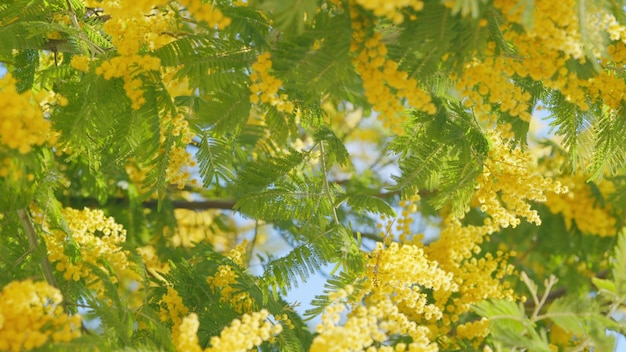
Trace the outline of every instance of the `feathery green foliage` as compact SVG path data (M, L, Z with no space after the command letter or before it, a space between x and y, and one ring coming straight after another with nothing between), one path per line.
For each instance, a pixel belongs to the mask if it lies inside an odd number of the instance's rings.
M454 0L405 2L349 0L153 1L5 0L0 6L0 273L0 350L40 350L165 351L201 349L280 351L360 350L519 351L611 350L626 333L623 316L626 293L626 186L625 165L626 17L621 3L612 1L537 1ZM45 317L34 301L18 312L19 303L39 292L6 298L12 283L34 288L41 281L64 298L38 297L52 311ZM295 302L303 282L320 286L313 300L298 307ZM259 311L271 332L248 326ZM538 126L540 106L550 130ZM82 326L71 319L83 315ZM346 308L341 320L336 307ZM509 215L521 223L502 220Z

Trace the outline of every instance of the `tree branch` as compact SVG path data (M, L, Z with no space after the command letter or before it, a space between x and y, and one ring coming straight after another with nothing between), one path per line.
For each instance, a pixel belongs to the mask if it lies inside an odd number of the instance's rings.
M217 209L232 210L236 202L235 200L216 200L194 201L175 200L171 202L173 207L177 209L202 210ZM143 205L149 208L156 208L159 203L155 200L151 200L143 203Z

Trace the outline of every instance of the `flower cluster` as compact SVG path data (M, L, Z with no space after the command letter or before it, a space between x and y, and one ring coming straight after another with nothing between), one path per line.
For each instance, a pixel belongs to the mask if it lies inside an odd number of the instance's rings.
M245 314L239 319L233 320L230 325L222 330L219 336L215 336L210 339L210 347L204 350L206 352L231 351L236 352L245 352L269 340L282 332L282 325L278 324L274 325L267 321L270 313L265 309L249 314Z
M147 245L136 249L136 253L140 255L147 271L152 275L160 280L165 281L165 280L160 273L168 273L170 269L169 263L161 261L159 258L155 248L151 245Z
M484 225L479 226L463 225L455 216L450 216L444 220L440 238L424 248L429 259L439 264L440 268L452 274L453 282L458 288L457 293L443 290L433 292L435 303L444 314L439 325L430 327L439 336L444 336L450 333L452 324L458 321L462 315L470 311L472 305L488 298L513 300L517 298L508 283L501 279L514 273L514 267L508 263L509 256L516 254L499 251L495 254L487 253L481 256L482 249L480 245L489 239L490 235L499 230L499 226L493 224L490 219L486 219Z
M165 1L161 3L149 1L140 1L133 5L124 7L116 1L106 0L99 6L112 16L104 25L105 32L110 35L119 55L103 62L96 70L97 74L102 75L105 79L118 78L124 78L124 88L128 97L130 98L133 109L139 109L144 103L142 73L149 71L160 71L160 59L152 56L141 54L142 51L153 51L174 40L172 36L166 35L166 33L175 33L178 29L178 23L176 19L176 12L171 8L157 9L161 5L165 5ZM72 65L78 69L85 67L83 62L78 61ZM156 11L152 6L157 6Z
M210 339L210 347L203 350L199 345L197 333L200 325L197 314L192 313L185 317L175 331L173 335L175 346L177 351L184 352L190 351L195 352L216 352L221 351L244 352L249 351L264 342L270 340L282 332L282 325L279 324L273 325L267 320L269 313L266 309L261 311L243 315L240 319L234 319L229 326L224 328L221 332L219 336L215 336Z
M380 242L370 254L366 267L366 279L364 289L357 292L350 286L328 295L331 302L322 315L322 322L317 328L318 335L314 340L310 351L327 351L366 350L376 344L384 344L383 351L402 351L406 350L437 351L437 345L431 340L432 332L430 326L441 320L445 312L441 309L446 305L437 305L437 292L456 292L459 288L451 274L440 268L436 262L428 259L423 248L416 245L393 242L388 247ZM338 323L346 303L353 303L353 309L348 313L346 322L339 327ZM392 337L399 334L411 336L410 342L392 343ZM435 295L430 297L431 292Z
M90 57L83 55L76 55L72 57L70 64L70 65L76 69L83 72L88 72L89 70Z
M558 180L568 187L569 192L560 194L550 193L547 198L546 205L551 213L556 214L560 214L563 218L566 226L569 230L574 222L577 228L583 233L601 236L613 236L617 235L616 220L611 214L611 204L604 205L598 198L593 195L592 187L596 187L601 196L605 199L616 190L611 181L604 179L597 185L586 182L586 175L579 174L559 177Z
M260 102L269 104L275 107L278 111L290 113L294 112L294 104L288 100L288 96L285 94L278 94L279 90L282 85L282 81L274 76L269 72L272 66L269 52L265 52L257 57L257 61L252 66L252 71L250 74L250 78L253 83L250 86L251 95L250 96L250 101L252 104L256 104Z
M201 0L178 0L178 2L185 6L185 7L196 20L206 22L210 27L215 27L220 30L224 29L231 23L231 19L227 17L218 9L214 8L211 4L204 2Z
M487 335L489 331L489 323L490 325L489 319L484 318L477 320L458 325L456 329L456 337L460 339L471 340L480 340L484 339ZM478 348L478 345L473 347Z
M529 122L531 117L530 108L531 95L515 84L505 72L508 72L503 59L499 58L488 57L483 60L475 60L466 64L460 77L457 82L456 87L466 99L464 103L466 107L473 107L475 114L485 120L494 120L492 114L493 106L497 106L502 113L506 113L512 116L516 116L525 121Z
M65 208L62 213L72 234L67 234L60 230L54 230L51 236L44 236L48 250L49 261L56 264L56 270L63 272L63 279L77 281L84 279L89 287L96 290L100 297L104 297L104 287L93 268L96 267L105 272L110 272L112 268L110 279L114 283L118 282L118 277L127 278L138 278L132 264L128 258L130 253L121 247L126 239L126 232L121 225L117 224L113 218L105 216L102 210L92 210L88 208L81 210Z
M366 274L370 280L371 288L367 301L375 304L380 301L389 300L404 314L414 319L432 321L440 319L443 314L441 309L428 301L424 290L456 292L458 288L454 282L451 274L439 268L437 263L429 260L426 256L423 248L408 244L401 245L394 241L385 249L382 243L377 243L377 247L369 256Z
M234 287L237 281L237 274L232 266L228 265L220 265L217 270L214 276L210 276L207 278L207 282L214 291L219 291L221 296L219 301L231 304L237 312L242 313L251 311L253 306L254 301L250 296L249 292L236 290ZM243 242L230 251L226 256L238 265L243 266L243 259L248 241L243 241Z
M167 137L175 137L176 142L169 151L169 162L166 171L166 180L171 183L177 185L179 189L183 189L187 181L191 175L187 168L196 166L195 161L187 150L187 145L191 143L195 135L190 129L187 121L181 113L175 116L167 115L161 118L161 133L160 140L161 144L165 143ZM191 180L192 184L196 184L197 180Z
M231 233L225 233L218 230L214 223L214 218L220 215L214 210L198 211L183 209L175 209L174 214L177 224L174 235L170 238L171 244L175 247L181 246L189 248L194 246L197 243L210 243L216 251L223 252L230 248L234 247L236 236Z
M406 99L406 103L410 106L428 113L434 113L436 109L429 94L418 86L418 82L403 71L399 70L399 64L386 57L388 51L386 46L382 41L382 36L376 32L367 38L366 34L375 24L370 20L365 18L356 9L351 8L350 13L352 21L352 40L350 51L354 54L353 61L357 71L361 77L367 100L379 114L379 118L386 128L391 128L393 132L398 134L403 133L402 123L407 117L402 114L406 108L400 99Z
M373 303L368 301L365 305L358 304L348 313L346 321L339 326L340 315L345 309L347 301L353 301L348 298L353 289L349 286L328 296L334 301L325 311L322 316L322 322L317 328L318 335L314 339L310 349L311 352L324 351L354 351L358 350L401 351L430 351L434 352L438 350L437 345L429 339L429 329L410 320L405 314L401 313L391 300L387 299ZM406 342L395 342L395 347L390 337L398 335L405 335L411 338ZM376 343L382 345L377 349L372 345Z
M405 20L405 16L399 10L409 7L416 11L421 11L424 6L424 2L420 0L393 0L389 1L385 0L355 0L355 2L364 8L370 10L378 17L385 17L391 20L395 24L400 24Z
M0 291L0 351L12 351L16 352L30 350L51 342L68 342L80 336L81 317L77 315L69 316L65 313L61 305L63 298L59 290L44 282L34 282L30 280L12 281Z
M101 75L108 80L114 78L124 78L124 89L131 102L132 109L138 110L146 101L143 95L143 83L140 74L144 71L156 71L160 69L160 61L158 58L146 55L133 54L131 55L119 56L103 62L96 70L96 74Z
M0 100L0 108L2 111L2 118L0 121L0 145L4 145L21 153L25 154L31 151L33 146L45 144L50 138L50 131L51 127L50 122L43 118L43 114L37 103L35 103L33 93L29 91L22 93L18 93L16 89L16 81L10 74L6 74L4 77L0 78L0 91L4 98Z
M584 17L580 20L576 1L572 0L555 2L549 1L538 1L533 4L533 9L529 12L522 6L509 1L499 0L493 2L506 19L500 26L500 31L507 42L513 45L515 54L494 50L497 44L493 41L482 57L469 64L458 86L469 98L467 102L480 112L488 112L491 108L489 104L499 104L502 110L526 120L530 109L528 95L512 85L510 80L515 77L530 78L535 81L541 81L544 86L559 91L573 104L583 111L588 110L590 101L603 101L615 110L623 102L626 83L617 77L610 67L595 73L592 77L581 77L567 66L571 59L584 64L589 56L600 63L607 51L604 45L606 35L613 40L621 40L626 29L618 24L612 16L596 6L585 6ZM609 47L608 56L612 57L616 50ZM524 26L528 18L532 19L532 26Z
M173 341L177 352L201 352L202 348L200 347L197 332L200 326L197 314L192 313L183 318L181 323L173 332Z
M161 321L167 322L171 322L174 330L182 323L182 319L188 312L188 308L184 304L182 300L177 291L172 287L168 286L166 294L162 296L160 303L160 317Z
M533 165L529 154L522 151L518 148L513 149L494 132L489 137L491 141L492 147L486 160L485 160L483 173L478 177L475 194L475 198L479 204L482 211L488 214L496 225L505 228L510 226L515 227L521 222L520 218L524 218L530 222L540 225L541 221L536 210L532 209L529 202L546 202L546 192L564 193L568 190L561 183L542 176L537 172L537 168Z

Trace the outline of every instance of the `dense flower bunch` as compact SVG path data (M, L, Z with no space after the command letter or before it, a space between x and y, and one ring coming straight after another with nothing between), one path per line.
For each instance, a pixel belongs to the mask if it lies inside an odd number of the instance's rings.
M74 55L71 60L70 65L76 69L83 72L87 72L89 71L90 59L88 56L82 55Z
M527 24L524 6L508 1L495 1L494 6L500 9L507 20L499 26L505 40L513 45L515 53L507 52L503 48L496 49L496 42L490 42L479 58L466 64L460 76L453 74L451 79L458 79L457 88L465 98L466 107L472 107L479 117L492 121L496 119L494 112L496 108L501 112L529 121L532 108L531 95L513 82L516 77L529 78L535 81L541 81L545 86L559 91L572 103L582 110L588 110L590 101L602 101L613 109L618 109L623 100L626 83L612 67L606 67L588 78L582 78L568 68L568 60L574 60L584 64L589 56L598 61L607 56L619 58L617 47L624 46L621 42L626 29L618 24L614 17L592 6L586 6L584 21L579 21L576 0L558 2L540 1L533 3L532 24L522 30L513 24ZM607 50L603 47L607 33L611 40L619 42L609 46Z
M586 182L586 178L584 174L572 175L561 176L557 179L569 188L569 192L560 194L550 193L547 198L546 205L551 213L556 214L560 214L563 218L567 229L571 228L573 223L583 233L601 236L614 236L617 234L616 221L615 217L611 214L611 204L604 205L603 202L593 195L592 189L593 185ZM596 186L601 197L605 199L615 191L613 183L609 180L604 179Z
M141 256L141 258L146 270L153 276L165 282L167 281L162 277L160 273L168 273L170 269L169 263L161 261L154 246L150 245L145 245L147 246L140 247L136 249L136 253Z
M396 237L400 243L393 243L386 249L387 255L380 254L378 247L371 255L368 266L371 271L369 276L378 278L373 283L381 292L387 290L390 297L395 297L391 301L406 318L428 329L428 338L438 337L440 343L451 348L462 346L456 341L463 340L478 344L488 334L488 321L470 321L462 323L473 305L487 298L504 299L513 300L517 298L509 284L502 280L506 277L514 274L514 268L509 263L509 257L516 254L512 252L498 251L494 253L482 253L481 244L489 240L489 236L501 229L488 218L482 226L463 225L460 219L451 214L445 216L441 226L442 230L438 239L427 245L423 244L424 234L413 234L411 227L414 214L418 209L419 196L415 195L412 199L400 201L403 211L397 219L384 219L386 226L380 225L381 233L388 241ZM421 262L429 264L440 273L432 277L445 278L448 283L431 290L425 286L423 292L432 292L432 297L426 300L426 296L419 292L419 287L411 284L416 278L408 279L404 288L398 286L398 282L411 275L416 270L411 266ZM403 274L386 277L380 274L380 266L391 272L402 272ZM397 299L407 294L416 296L406 300L397 301ZM375 297L375 290L364 293ZM371 300L368 296L364 301L369 305ZM411 273L403 273L406 266ZM463 326L460 332L453 330Z
M438 336L441 344L451 348L459 348L458 341L464 339L468 339L475 343L479 343L488 332L488 323L477 324L471 321L463 323L471 309L472 305L489 298L512 300L518 299L511 288L503 279L514 273L514 267L508 263L509 256L516 254L503 252L481 254L481 244L489 240L489 236L498 230L498 226L492 225L490 219L486 219L484 225L480 226L463 225L457 217L450 215L443 222L440 237L432 243L424 247L424 252L429 260L437 264L439 269L447 273L451 279L449 286L456 290L444 289L433 290L433 303L442 314L439 320L427 325L430 330L431 336ZM455 331L453 330L469 323L465 330ZM424 319L416 315L415 319Z
M119 278L139 279L132 263L127 257L131 254L122 247L126 237L126 232L121 225L117 224L112 217L106 217L101 210L94 210L87 208L80 210L65 208L62 212L72 233L68 234L60 230L54 230L52 234L44 237L48 250L49 261L56 264L55 269L63 273L64 279L76 281L85 280L87 286L96 291L100 297L103 297L105 288L101 285L101 281L97 274L92 267L96 267L105 272L110 273L111 282L116 283ZM75 250L69 251L70 245Z
M266 309L261 311L243 315L241 319L236 319L227 327L222 330L219 337L217 335L210 340L211 347L205 350L205 352L216 352L223 351L244 352L249 350L272 338L282 332L282 325L278 324L274 325L267 320L269 313Z
M475 198L479 204L482 211L490 215L495 225L505 228L510 226L515 227L521 222L520 218L524 218L530 222L540 225L541 221L536 210L531 209L530 202L546 202L546 192L553 192L559 194L566 192L567 188L559 182L544 177L539 174L529 155L518 148L513 149L496 133L491 133L490 138L492 147L486 160L485 160L483 173L478 177Z
M427 321L439 320L442 316L442 311L436 306L427 300L425 290L437 291L441 290L455 292L458 288L452 279L452 275L440 269L437 263L429 260L426 256L423 249L415 245L392 243L386 248L379 241L376 248L369 256L366 274L370 281L371 288L366 299L368 303L375 305L380 301L390 300L393 305L398 307L399 311L413 319L420 317Z
M388 51L386 46L382 41L382 34L375 32L369 36L365 34L370 32L375 23L361 15L355 8L351 7L350 11L352 28L352 41L350 50L353 54L353 62L362 80L366 98L375 111L379 113L379 119L383 121L384 126L398 134L403 133L402 122L406 120L406 116L402 114L406 108L401 99L405 99L407 104L412 107L430 113L435 113L435 107L429 94L420 88L417 81L406 72L399 70L399 64L386 57Z
M415 11L421 11L424 6L424 2L420 0L394 0L390 1L382 0L356 0L356 3L366 9L370 10L378 17L386 17L396 24L400 24L404 21L405 17L401 10L405 8L411 8Z
M210 347L204 349L204 352L219 352L223 351L242 352L248 351L279 334L282 332L282 325L278 324L274 325L268 321L269 313L266 309L261 311L243 315L240 319L233 320L230 325L222 330L219 336L215 336L210 339ZM179 333L174 336L177 351L203 351L198 345L197 332L199 325L197 314L193 313L184 319L180 326Z
M221 30L227 27L231 23L231 19L225 16L220 10L213 7L210 3L204 2L201 0L179 0L178 2L183 5L196 20L205 22L210 26Z
M238 313L251 312L254 302L249 292L242 291L238 291L233 287L237 282L237 274L231 265L220 265L217 270L214 276L208 276L207 282L213 290L220 293L220 302L231 304ZM244 265L243 259L248 241L244 241L228 252L226 256L230 259L237 265L241 267Z
M232 233L224 233L216 229L216 225L214 222L214 218L220 215L215 210L197 211L185 209L175 209L174 214L176 218L177 226L175 232L170 239L172 246L192 247L197 243L210 243L216 251L223 252L235 246L236 235Z
M143 83L139 76L142 71L156 71L160 69L160 59L147 55L134 54L127 56L118 56L102 63L96 70L96 74L102 75L105 79L118 78L124 78L124 90L131 101L132 109L138 110L145 102L144 94L142 89Z
M184 317L181 323L177 328L175 333L173 333L173 341L177 352L201 352L202 348L200 347L197 332L200 326L197 315L198 314L192 313L185 317Z
M373 303L368 301L365 305L356 305L348 314L345 322L339 326L340 314L345 311L346 303L354 304L356 300L352 297L353 289L350 285L345 288L328 295L333 302L325 311L322 316L322 322L317 328L318 335L314 339L310 349L311 352L334 351L355 351L359 350L374 351L418 351L433 352L438 351L437 344L429 339L429 329L412 321L395 306L391 300L387 299ZM395 346L390 345L390 338L399 335L410 336L410 341L396 343ZM372 345L376 344L382 345L377 348Z
M175 39L163 33L175 33L178 29L178 24L175 18L176 12L171 9L153 10L151 5L141 2L135 7L136 11L126 12L116 1L105 1L100 5L107 13L111 13L111 18L104 25L104 30L110 35L119 55L103 62L95 71L106 79L117 78L123 78L125 91L131 101L133 109L139 109L144 103L142 73L150 71L160 71L161 63L158 58L142 53L148 50L155 50ZM84 58L72 63L76 69L85 69Z
M545 86L560 91L573 104L583 111L588 110L590 101L602 101L613 109L617 109L623 100L626 83L609 67L588 78L581 78L567 67L568 60L575 60L584 64L588 57L598 60L611 54L604 48L605 38L608 34L611 40L622 40L626 29L615 22L614 17L599 9L595 5L585 6L585 18L579 21L576 1L572 0L556 2L548 1L537 1L532 11L532 26L522 31L514 28L514 24L524 24L524 6L517 6L513 2L499 0L494 2L494 6L500 8L507 21L499 27L506 40L515 46L515 55L506 55L502 53L492 59L495 66L492 70L504 72L509 78L516 74L520 77L529 77L536 81L541 81ZM617 42L614 47L622 45Z
M472 107L477 116L484 120L491 121L495 120L494 109L496 105L502 113L507 113L512 116L516 116L525 121L529 122L531 117L530 108L530 103L531 95L513 83L507 73L509 70L502 58L487 57L483 60L475 60L465 65L463 72L457 82L456 87L466 99L464 103L466 107Z
M31 90L23 93L18 93L16 89L16 81L10 74L6 74L4 77L0 78L0 92L4 98L0 100L0 108L2 111L2 119L0 119L0 144L17 151L23 155L31 151L33 146L41 145L45 143L49 140L51 127L50 122L45 119L41 110L35 101Z
M166 294L161 297L160 306L160 317L161 321L168 322L172 323L173 330L176 330L182 322L183 317L187 314L189 310L184 304L182 299L176 290L172 287L168 285Z
M81 317L77 315L68 316L64 311L61 305L63 298L59 290L44 282L35 282L29 279L22 281L12 281L0 291L0 351L10 351L14 352L30 350L51 342L68 342L80 336Z
M252 66L252 71L249 76L252 82L250 86L251 95L250 96L250 101L252 104L263 103L269 104L275 107L278 111L290 113L294 112L294 104L288 100L287 94L279 94L279 90L282 85L282 81L271 74L270 70L272 66L271 58L269 52L265 52L257 57L257 61Z
M167 115L161 119L161 133L160 142L165 145L167 137L174 137L176 141L169 151L169 162L166 171L166 180L172 184L176 184L179 189L183 189L191 175L187 168L196 166L196 162L186 148L192 141L195 135L190 129L188 123L183 114L178 114L175 116ZM192 185L198 181L192 180Z

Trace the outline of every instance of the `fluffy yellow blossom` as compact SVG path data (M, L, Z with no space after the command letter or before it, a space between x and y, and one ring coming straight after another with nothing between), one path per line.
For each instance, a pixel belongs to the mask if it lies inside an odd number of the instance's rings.
M210 243L216 251L223 252L235 246L236 235L232 233L222 232L214 222L214 219L219 216L219 212L212 210L197 211L186 209L175 209L174 214L177 225L174 233L170 240L173 246L193 247L197 243Z
M420 0L356 0L355 2L364 8L372 11L377 17L386 17L391 20L396 24L400 24L404 21L405 17L402 12L402 9L407 8L411 8L415 11L421 11L424 6L424 2Z
M102 75L105 79L124 78L124 88L131 102L133 109L138 110L144 103L142 74L149 71L159 71L161 63L158 58L141 53L147 51L153 51L173 41L173 36L166 34L178 32L178 24L176 18L176 11L172 8L159 8L168 2L138 1L137 4L125 0L123 4L112 0L105 0L97 7L102 7L106 13L111 15L111 19L106 22L103 27L106 33L110 35L119 55L104 61L96 70L97 74Z
M89 64L90 60L89 57L82 55L75 55L77 56L73 56L70 65L80 71L87 72L89 71Z
M475 60L466 64L460 77L457 82L456 87L466 99L464 102L465 106L474 108L474 112L483 119L488 120L493 110L493 106L497 106L501 112L506 113L512 116L517 116L521 119L528 122L531 117L530 110L530 103L531 97L530 93L524 91L518 86L514 84L506 73L507 72L504 68L504 61L500 58L492 58L488 57L483 60Z
M509 253L502 252L482 254L481 244L489 239L489 236L501 228L487 218L482 226L463 225L458 218L451 215L444 220L439 238L424 248L425 252L430 260L438 263L441 269L450 273L459 292L454 296L451 291L439 290L433 293L435 303L444 313L442 320L444 325L440 326L440 333L448 333L447 329L451 323L457 321L461 314L468 312L473 304L488 298L507 299L512 300L516 298L511 288L507 282L503 282L503 278L513 273L514 269L508 262Z
M220 301L231 304L237 312L242 313L251 311L254 301L250 296L249 292L236 290L234 287L237 281L237 274L232 266L228 265L220 265L215 275L207 277L207 282L213 290L220 293ZM231 260L238 266L244 266L245 253L248 241L244 241L228 252L225 256Z
M183 189L191 175L187 168L196 166L196 162L186 148L189 143L191 143L195 135L190 129L187 121L181 113L175 116L167 115L161 118L161 133L160 140L163 145L168 137L174 137L177 141L171 148L169 152L169 162L166 171L166 180L172 184L176 184L179 189ZM193 185L197 181L191 180Z
M430 113L434 113L436 109L429 94L418 86L418 82L413 78L408 76L406 72L400 71L398 63L386 57L388 51L386 46L383 42L380 33L375 33L369 36L365 35L376 25L360 14L352 6L350 11L352 22L352 40L350 50L353 54L353 63L362 80L366 98L376 112L380 113L378 118L383 121L384 126L397 134L403 133L402 124L407 117L403 114L406 108L400 99L406 99L408 106Z
M248 243L248 242L245 238L243 241L234 248L229 251L226 255L226 256L238 265L243 267L245 265L244 261L246 256L246 251Z
M171 322L173 327L177 327L182 323L182 319L188 312L188 308L184 304L181 297L179 296L177 291L172 287L168 285L166 294L162 296L160 303L160 319L165 322Z
M590 101L603 101L612 108L617 109L623 101L626 83L614 75L610 66L600 70L591 77L581 78L567 66L568 60L575 60L584 64L589 56L594 60L601 60L605 55L614 56L617 44L607 50L604 46L606 35L613 40L620 40L626 32L626 28L619 25L613 17L595 4L590 3L585 6L583 18L579 20L578 4L575 0L559 1L535 1L531 12L526 11L525 6L507 0L496 0L493 5L500 10L506 21L502 21L499 29L504 39L514 47L514 53L503 53L496 49L496 42L490 42L484 52L466 65L460 77L452 76L457 80L457 88L466 99L465 104L473 109L481 118L495 119L495 109L528 121L530 117L530 95L511 82L516 77L528 77L536 81L541 81L544 86L561 92L565 98L583 111L588 110ZM523 24L522 29L512 24Z
M45 119L41 110L35 102L32 92L28 91L21 94L17 92L15 87L16 81L10 74L6 74L4 77L0 78L0 92L3 97L0 101L0 109L2 112L2 117L0 120L0 147L3 145L20 153L25 154L31 151L33 146L42 145L48 141L51 133L51 127L50 122Z
M481 340L486 337L489 332L489 320L485 318L481 319L459 325L456 329L456 337L460 339L464 339L471 340L477 339Z
M272 66L272 64L269 51L258 56L256 61L252 66L252 70L250 77L252 83L250 86L251 95L250 96L250 102L254 104L261 103L265 103L274 106L277 110L282 112L293 113L294 109L293 103L289 101L286 94L279 94L279 90L282 85L282 81L269 73Z
M546 205L551 213L556 214L560 214L563 218L566 226L569 230L574 223L581 232L601 236L613 236L617 235L616 220L610 213L611 208L610 204L603 205L592 193L592 187L596 187L601 195L604 199L616 190L611 180L603 179L598 185L587 183L586 176L582 174L558 177L559 181L568 187L569 192L562 194L552 193L548 195Z
M408 335L413 341L380 350L396 350L437 351L437 345L431 338L432 332L429 326L440 320L444 313L430 296L430 292L456 292L458 288L451 274L439 268L437 263L428 259L423 248L410 244L401 244L394 242L387 247L382 243L377 243L376 249L371 252L366 267L366 284L364 290L356 291L351 285L337 292L330 293L328 297L331 302L322 315L322 321L317 328L318 335L314 340L310 351L330 351L369 350L376 344L389 344L391 336ZM351 303L353 308L348 312L346 322L339 325L340 316L345 309L347 303Z
M145 245L147 246L140 247L136 249L137 254L141 256L143 262L147 270L154 276L164 281L166 280L158 273L168 273L170 269L169 263L163 262L159 259L155 248L150 245Z
M143 83L139 76L141 72L148 71L158 71L160 68L160 60L156 57L133 54L134 55L119 56L103 62L96 70L96 74L101 75L108 80L114 78L124 78L124 89L131 102L132 108L136 110L140 108L145 102L142 89Z
M417 246L408 244L401 245L393 241L389 247L384 248L382 243L377 243L376 249L370 254L367 266L367 275L370 280L371 290L366 301L374 303L385 300L389 300L399 307L400 311L413 318L421 317L425 320L434 320L442 318L442 311L428 300L424 290L434 290L455 291L459 288L453 281L452 275L439 268L437 263L428 260L423 249Z
M438 351L437 344L429 339L429 329L410 320L405 314L401 313L396 305L390 299L374 302L369 302L365 305L358 305L349 312L346 321L339 326L340 315L345 309L345 292L337 298L335 302L326 308L322 316L322 322L317 328L318 335L314 339L310 349L311 352L344 351L375 351L374 343L389 344L389 337L399 335L406 335L411 338L411 342L405 343L400 343L395 346L381 347L379 351L418 351L433 352Z
M531 95L513 82L520 77L542 82L545 87L559 91L566 99L583 111L589 110L589 102L601 101L614 109L618 109L625 99L626 83L613 71L620 64L611 66L604 60L607 56L619 63L623 55L616 49L623 45L619 42L605 48L606 36L614 40L623 40L626 27L619 25L614 17L595 4L586 4L584 13L579 12L577 0L556 1L535 1L530 11L522 4L504 0L496 0L493 5L501 11L506 20L501 22L499 29L505 39L514 49L510 52L503 52L493 40L480 55L464 65L461 75L452 74L451 79L457 80L456 87L465 100L465 107L471 107L476 115L485 120L492 121L497 120L497 113L505 113L529 122L532 109ZM603 67L591 76L581 77L568 66L573 60L585 64L589 56Z
M30 350L52 342L68 342L80 336L81 319L79 315L68 316L63 310L61 303L63 298L59 290L44 282L34 282L30 280L12 281L0 291L0 351L11 351L16 352Z
M231 23L231 19L225 16L220 10L215 8L209 3L204 2L201 0L178 0L179 3L183 4L186 8L196 20L201 21L206 23L210 26L221 30L227 27Z
M199 323L197 314L192 313L183 318L183 319L179 326L175 329L173 329L173 340L176 350L180 352L201 352L202 350L199 344L197 333L200 324Z
M233 320L230 325L222 330L219 336L215 336L210 339L210 347L204 350L206 352L220 352L224 351L239 352L245 352L269 340L282 332L282 324L272 325L267 319L270 313L265 309L249 314L245 314L239 319Z
M488 214L493 220L494 224L503 228L516 226L521 222L520 218L524 218L530 222L540 225L541 221L536 210L531 209L530 201L539 202L546 202L546 192L564 193L568 189L559 182L541 176L533 164L529 154L522 151L518 148L512 149L495 133L490 135L492 146L487 159L485 160L483 173L478 177L476 186L475 197L480 206L481 210Z
M56 270L63 272L63 279L77 281L83 279L87 282L87 286L95 290L102 297L104 293L104 288L101 284L100 279L91 267L94 266L107 273L112 269L111 282L116 283L121 278L132 278L137 279L138 275L135 271L133 265L128 258L130 253L122 247L126 239L126 232L121 225L117 224L112 217L106 217L101 210L92 210L88 208L81 210L65 208L62 213L72 234L67 234L60 230L54 230L51 235L44 237L48 251L49 260L55 264ZM67 246L75 247L70 251ZM71 243L67 240L71 237Z
M250 296L250 292L237 290L234 286L237 282L237 274L231 265L220 265L214 276L209 276L206 281L214 292L220 292L220 302L229 303L238 313L242 313L251 311L254 303L253 299Z

